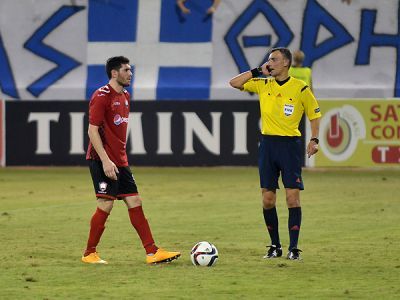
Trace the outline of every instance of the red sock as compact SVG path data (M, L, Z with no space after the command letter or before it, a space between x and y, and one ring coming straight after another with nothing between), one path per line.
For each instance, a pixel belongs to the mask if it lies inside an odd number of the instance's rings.
M154 253L158 250L154 242L150 228L147 220L144 215L143 211L142 206L138 206L133 208L128 209L128 211L131 223L137 232L141 240L147 254Z
M103 232L105 228L105 223L109 215L108 213L98 208L97 208L91 219L89 236L86 249L84 255L85 256L89 255L91 253L96 252L96 248L99 242Z

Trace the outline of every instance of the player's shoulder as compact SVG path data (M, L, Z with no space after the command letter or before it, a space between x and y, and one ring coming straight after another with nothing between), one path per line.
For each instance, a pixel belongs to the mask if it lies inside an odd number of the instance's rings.
M99 87L93 94L93 95L100 96L100 95L104 96L108 96L111 92L111 90L109 86L107 85L106 85Z
M96 90L92 95L91 100L92 100L100 98L108 99L111 93L111 90L109 86L108 85L104 85Z
M262 83L266 84L267 82L268 84L268 78L258 77L257 78L253 78L249 80L259 84Z
M297 88L298 89L302 92L308 88L309 88L308 86L303 80L295 78L296 77L291 77L291 78L288 83L293 87Z
M125 98L129 100L130 98L130 93L125 89L123 89L123 93L125 97Z
M304 73L308 75L306 76L311 76L312 72L312 69L308 67L304 67Z

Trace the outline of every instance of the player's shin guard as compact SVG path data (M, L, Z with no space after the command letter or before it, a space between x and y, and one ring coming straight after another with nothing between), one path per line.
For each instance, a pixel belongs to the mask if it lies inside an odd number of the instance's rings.
M271 239L271 244L279 248L281 246L280 241L278 227L278 218L277 214L276 207L272 207L274 208L267 209L263 208L263 214L265 222L266 225Z
M89 237L87 242L87 246L85 251L84 256L86 256L92 253L96 252L96 248L100 240L105 228L105 223L109 215L108 213L98 208L97 208L91 219Z
M149 225L147 220L144 215L143 211L142 206L132 208L128 209L128 211L131 223L137 232L139 236L146 251L146 254L155 253L158 249L155 245Z
M290 250L297 247L298 242L301 223L302 215L301 207L296 207L292 208L288 208L289 212L288 225L290 242L289 249Z

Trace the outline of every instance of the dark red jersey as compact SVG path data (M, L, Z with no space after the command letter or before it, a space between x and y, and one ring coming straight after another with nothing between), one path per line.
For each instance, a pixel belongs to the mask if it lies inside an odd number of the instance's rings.
M99 132L106 152L111 160L119 167L129 166L126 152L126 140L129 117L130 105L130 94L125 90L121 93L117 93L108 83L94 92L90 101L89 108L89 124L99 126ZM99 160L100 159L91 142L89 142L86 158L87 159Z

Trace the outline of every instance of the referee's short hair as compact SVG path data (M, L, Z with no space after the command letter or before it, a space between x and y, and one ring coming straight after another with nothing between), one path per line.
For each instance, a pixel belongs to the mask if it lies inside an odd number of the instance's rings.
M129 64L129 59L123 56L116 56L108 59L106 63L106 72L109 79L111 79L111 71L114 70L118 71L121 67L122 64Z
M287 60L288 58L289 63L288 67L289 69L292 63L292 55L289 49L284 47L276 47L271 49L269 54L274 53L272 52L279 51Z

